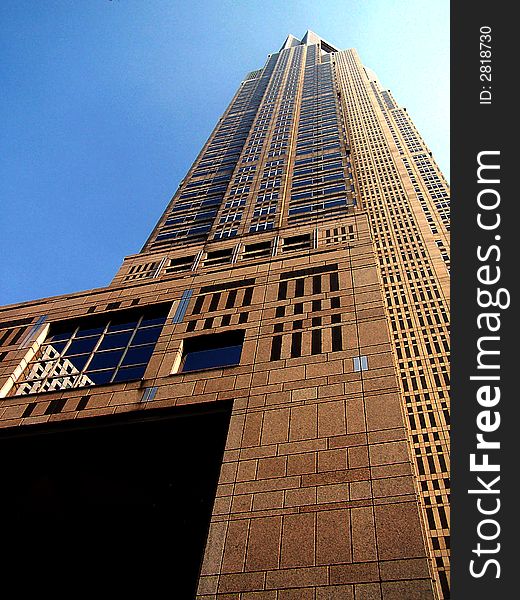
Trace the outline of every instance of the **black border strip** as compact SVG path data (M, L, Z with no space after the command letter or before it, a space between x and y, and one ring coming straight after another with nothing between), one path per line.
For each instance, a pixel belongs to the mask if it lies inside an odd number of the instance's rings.
M513 386L513 370L516 366L516 333L518 327L515 312L514 277L517 271L513 229L517 227L514 215L518 197L511 189L518 151L512 148L513 129L518 129L518 122L514 85L518 76L514 64L518 51L515 43L520 35L513 28L512 4L477 0L471 3L451 2L451 67L452 253L452 528L452 598L474 600L511 597L515 567L514 531L517 519L512 517L511 510L516 503L513 486L516 482L516 455L518 390ZM484 434L487 439L501 442L500 450L477 450L478 416L485 409L477 400L478 389L487 382L471 380L471 376L489 375L492 371L478 369L478 339L484 335L497 335L499 340L485 342L501 353L492 359L499 363L501 398L497 406L488 409L493 423L500 412L500 426L496 431ZM485 160L500 164L500 184L479 184L477 172L479 152L500 151ZM511 291L510 308L484 307L478 305L477 292L479 287L495 294L500 287ZM484 185L497 189L501 203L495 211L482 211L476 200ZM482 454L487 452L491 463L500 464L500 472L475 472L470 470L470 455L475 454L477 462L482 462ZM500 329L495 334L478 325L478 315L487 312L499 313ZM478 281L478 268L489 265L492 278L500 270L500 281L493 287ZM500 214L500 226L491 232L480 228L477 219L480 211L491 223L492 215ZM500 489L500 494L490 493L470 494L467 490L484 489L476 477L490 483L499 474L500 480L492 489ZM489 56L481 53L480 36L490 29L491 40L483 38L491 47L491 63L484 62ZM480 539L479 533L493 538L498 528L492 523L482 523L485 519L496 520L501 530L496 539ZM494 515L485 515L478 507L479 497L481 509L490 511L498 506L496 499L500 498L500 510ZM488 63L491 67L491 81L479 76L486 72ZM487 259L479 259L477 253L479 245L481 258L489 252ZM482 575L477 577L470 573L472 559L474 573ZM494 243L500 250L489 250Z

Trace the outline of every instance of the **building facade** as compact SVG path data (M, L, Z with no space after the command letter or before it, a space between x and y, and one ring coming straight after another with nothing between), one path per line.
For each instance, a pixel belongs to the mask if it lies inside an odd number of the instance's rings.
M446 181L406 112L352 50L340 51L309 30L302 40L289 36L279 51L269 55L264 67L248 74L139 254L126 257L110 286L6 307L0 312L0 441L13 458L6 478L10 485L1 509L11 515L12 539L30 539L45 562L50 537L67 542L84 558L93 544L111 566L117 555L127 581L129 559L137 550L142 577L131 581L150 590L151 581L170 586L174 598L249 600L301 599L408 600L449 597L449 191ZM83 515L79 533L70 538L69 522ZM99 567L106 577L115 570Z

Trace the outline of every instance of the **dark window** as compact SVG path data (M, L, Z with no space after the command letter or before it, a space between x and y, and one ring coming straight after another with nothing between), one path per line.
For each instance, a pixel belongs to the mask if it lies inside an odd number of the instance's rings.
M296 358L301 356L301 352L302 334L301 332L297 332L292 334L291 339L291 357Z
M321 284L321 276L318 275L313 277L313 294L317 294L321 293L322 289Z
M120 361L123 355L124 350L120 349L119 350L115 350L103 352L99 352L94 355L89 365L89 370L98 370L102 369L115 368Z
M294 236L292 237L284 238L283 241L282 251L286 252L291 251L307 249L311 248L311 234L306 234L304 235Z
M214 293L212 296L209 308L209 311L214 311L218 310L218 305L221 297L221 293Z
M245 245L244 249L243 258L246 259L250 259L262 257L266 257L270 256L271 252L271 241L267 241L253 244Z
M239 364L244 340L244 331L232 331L228 332L191 337L184 340L183 349L183 356L180 370L183 372L222 367L231 366Z
M282 336L274 336L272 340L272 342L270 360L279 360L281 356L282 340Z
M343 350L342 345L342 331L341 326L337 326L332 328L332 351L334 352Z
M301 297L305 295L305 289L304 291L305 285L305 280L302 278L296 280L295 289L295 296L297 297Z
M245 306L249 306L251 303L253 293L253 289L254 288L250 287L245 290L242 305Z
M228 249L220 250L208 252L206 258L204 262L204 266L215 266L227 264L231 262L233 254L234 248L230 248Z
M78 403L77 408L78 411L83 410L87 407L88 401L90 400L90 396L88 395L86 395L81 397Z
M129 341L132 332L130 330L129 332L117 333L109 334L105 335L103 339L98 348L98 350L105 350L118 348L122 348L126 347Z
M225 307L227 309L234 307L237 295L237 290L235 289L236 290L231 290L228 295Z
M169 263L165 269L165 273L170 273L183 272L191 269L193 263L195 259L195 254L190 256L186 256L170 259Z
M164 304L141 309L126 310L118 313L93 316L79 320L58 322L51 325L49 334L17 384L15 394L38 393L142 378L166 319L170 305Z
M285 300L287 297L287 281L283 281L279 283L278 290L278 295L277 299L280 300Z
M205 297L206 296L202 295L196 298L195 304L193 309L192 314L200 314L204 301Z
M141 379L144 375L146 365L135 365L137 366L124 367L120 368L117 372L113 380L115 382L123 381L127 381L135 379Z

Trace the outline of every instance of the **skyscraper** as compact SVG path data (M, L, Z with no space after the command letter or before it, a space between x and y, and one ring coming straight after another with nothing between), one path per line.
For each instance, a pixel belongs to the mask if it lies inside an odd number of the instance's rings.
M1 509L10 515L7 538L17 549L8 556L16 564L21 540L49 567L48 543L70 549L60 560L82 565L94 552L104 566L97 575L150 589L161 585L180 598L273 599L340 598L402 600L448 597L449 545L448 505L449 195L447 183L406 112L352 50L340 51L309 30L301 40L291 35L263 66L247 75L140 252L126 258L110 286L1 308L0 321L1 444L10 457Z

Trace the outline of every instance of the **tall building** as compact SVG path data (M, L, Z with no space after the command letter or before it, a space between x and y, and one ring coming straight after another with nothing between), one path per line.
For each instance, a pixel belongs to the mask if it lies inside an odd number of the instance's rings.
M20 561L61 575L95 561L85 581L147 589L169 589L173 598L244 600L307 599L404 600L449 598L448 458L449 192L446 182L407 113L352 50L340 51L309 30L301 41L290 34L280 50L268 56L265 66L247 75L140 252L126 258L110 286L1 308L0 396L3 454L10 457L3 476L2 513L7 524L4 543L13 569Z

